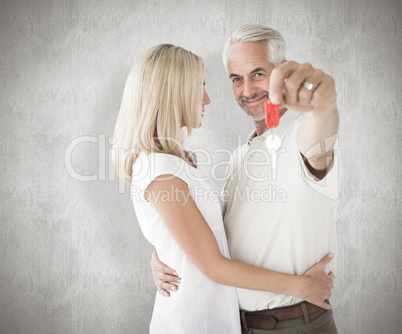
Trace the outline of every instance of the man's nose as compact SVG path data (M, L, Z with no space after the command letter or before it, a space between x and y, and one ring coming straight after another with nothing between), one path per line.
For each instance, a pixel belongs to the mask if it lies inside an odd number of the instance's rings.
M255 92L255 87L253 81L250 79L245 79L243 84L243 88L242 95L245 97L251 97Z

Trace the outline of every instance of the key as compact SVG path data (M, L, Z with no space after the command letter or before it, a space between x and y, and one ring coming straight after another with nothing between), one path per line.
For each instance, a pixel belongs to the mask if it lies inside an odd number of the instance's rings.
M273 181L276 181L277 177L277 172L276 168L277 162L277 153L281 146L281 139L278 135L274 134L270 134L265 140L265 145L267 146L270 157L271 163L271 171L272 175L271 176Z
M270 99L265 100L265 121L268 128L274 128L278 126L279 122L280 114L279 105L278 105L271 103Z
M273 181L276 181L277 177L276 163L277 157L277 153L281 146L281 138L275 134L275 129L278 125L280 116L279 105L272 104L268 98L265 103L265 122L267 126L272 133L268 135L265 141L265 144L268 149L271 161L271 171L272 175L271 176Z
M280 149L281 145L281 139L278 135L274 134L270 134L265 140L265 144L267 147L271 155L272 155L271 151L273 150L276 152Z
M265 122L267 126L273 133L266 138L265 143L268 149L271 156L278 151L281 146L281 140L279 136L274 133L274 129L278 126L280 116L279 105L272 104L268 98L265 103ZM275 152L272 151L275 150Z

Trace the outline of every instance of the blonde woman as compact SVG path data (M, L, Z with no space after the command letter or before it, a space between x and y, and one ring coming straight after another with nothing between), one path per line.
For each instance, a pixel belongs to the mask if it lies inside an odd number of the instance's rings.
M213 194L217 193L215 186L206 181L206 176L198 168L192 154L183 149L184 136L183 128L187 128L187 134L191 134L192 129L200 127L205 105L211 102L204 88L204 68L202 59L189 51L171 44L162 44L149 49L136 63L128 76L114 134L116 139L115 148L119 153L115 166L118 175L132 186L132 197L137 217L144 235L155 247L161 260L176 270L181 279L180 289L168 299L157 293L149 333L241 333L237 297L234 287L275 292L297 296L319 305L330 295L333 284L333 276L325 274L323 268L332 260L329 255L302 276L295 276L278 273L230 260L219 202Z

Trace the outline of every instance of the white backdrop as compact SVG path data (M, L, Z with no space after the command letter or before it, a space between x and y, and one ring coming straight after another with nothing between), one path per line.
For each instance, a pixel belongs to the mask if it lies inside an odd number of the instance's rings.
M258 23L270 26L282 32L287 42L288 59L311 63L335 77L341 118L340 143L344 173L340 189L338 222L338 253L335 290L332 300L339 333L399 333L402 324L400 314L402 307L400 243L401 231L401 111L401 2L373 0L305 1L165 1L49 0L38 1L1 0L0 5L0 134L1 197L0 254L0 333L146 333L150 319L155 291L149 265L152 248L144 239L138 226L127 188L119 190L110 161L110 142L127 73L139 55L153 45L164 42L180 45L202 56L205 60L207 89L212 102L206 109L203 126L187 144L193 148L202 147L212 154L215 163L228 158L215 152L218 148L232 150L244 141L253 128L253 123L236 104L221 59L224 42L236 28L247 23ZM216 173L223 175L223 165Z

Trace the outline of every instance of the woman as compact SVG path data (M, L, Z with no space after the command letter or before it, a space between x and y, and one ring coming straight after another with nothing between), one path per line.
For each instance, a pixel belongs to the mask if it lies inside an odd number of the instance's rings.
M115 164L118 175L132 185L132 196L138 220L144 235L155 247L161 260L176 270L182 279L179 291L167 299L157 294L150 329L150 333L240 333L239 311L234 287L283 293L300 297L315 303L322 303L330 294L332 287L332 276L324 273L322 269L330 260L329 256L302 276L295 276L278 273L230 260L219 202L211 194L216 193L216 188L206 181L206 176L198 169L191 154L183 149L183 127L190 135L193 128L200 127L205 105L211 103L204 87L204 69L202 59L192 53L177 46L162 44L149 49L135 64L128 77L115 130L116 148L120 154Z

